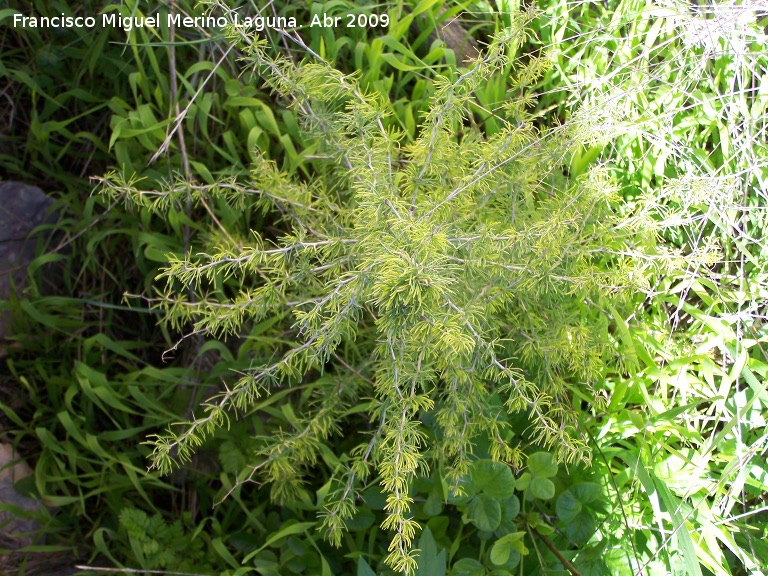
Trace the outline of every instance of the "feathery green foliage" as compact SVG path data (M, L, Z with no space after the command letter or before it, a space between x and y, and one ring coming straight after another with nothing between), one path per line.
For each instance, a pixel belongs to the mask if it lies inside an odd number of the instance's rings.
M640 202L632 214L616 208L616 190L600 168L571 181L562 169L582 146L602 137L588 109L570 123L544 131L534 128L526 108L532 98L525 88L546 69L546 60L534 58L525 64L510 62L509 56L523 40L533 10L518 16L470 66L434 80L434 94L416 139L410 143L386 122L391 108L382 94L363 92L356 77L343 74L321 60L300 65L267 55L260 43L246 38L248 55L264 79L301 117L307 141L316 145L310 181L282 172L265 156L255 159L251 187L234 182L206 187L206 193L246 213L263 210L277 217L290 232L274 239L255 231L237 236L230 230L214 231L209 242L173 256L160 276L167 288L154 301L172 327L219 335L238 334L245 326L293 313L294 324L278 327L284 338L230 386L208 402L205 415L154 439L153 466L167 472L233 416L247 413L261 395L314 378L317 396L292 430L264 440L237 483L258 479L271 482L273 499L285 502L300 498L304 473L318 462L320 444L352 421L361 403L366 411L369 438L339 461L323 516L323 530L336 546L354 511L356 492L375 475L386 495L384 528L393 531L387 563L398 572L414 573L416 552L410 548L419 525L410 516L412 481L436 464L442 468L453 491L459 494L479 438L487 439L491 457L521 467L523 438L553 451L561 462L590 461L590 452L579 431L565 384L578 385L589 394L612 347L606 303L619 307L625 294L647 289L650 275L677 266L682 256L664 252L655 242L658 224L650 207ZM489 135L473 124L471 111L478 88L511 65L514 71L500 129ZM126 184L112 175L104 192L161 212L182 199L171 190L161 195L126 191ZM511 429L506 413L523 412L531 419L528 431ZM434 418L439 432L432 438L420 422L425 413ZM356 360L344 358L349 346L355 346ZM186 198L200 201L190 184Z
M63 200L83 220L64 223L74 271L62 297L39 297L33 264L28 291L3 307L15 310L14 340L0 366L0 401L6 434L35 465L34 493L59 508L44 519L48 541L134 569L279 574L355 573L389 573L383 520L397 531L390 564L408 567L408 528L419 551L417 574L543 573L573 565L578 573L760 573L766 551L765 318L766 85L765 16L755 3L725 1L695 7L684 1L543 2L524 46L483 57L482 69L454 70L457 59L433 32L458 17L482 45L489 30L513 26L520 37L524 20L499 12L516 3L417 1L367 5L341 0L288 5L279 0L268 7L298 17L298 31L265 30L255 53L244 36L239 47L210 29L59 30L7 28L0 73L8 79L8 145L0 153L3 173L90 188L72 176L119 166L108 202L71 193ZM137 439L190 416L193 405L220 386L219 408L161 440L185 456L220 424L232 424L165 482L142 470L149 449ZM158 370L162 348L173 344L167 325L155 330L154 314L119 304L120 294L148 288L170 251L181 266L155 301L175 330L193 333L177 345L175 363ZM301 27L311 15L359 13L388 10L392 26L369 29ZM595 452L593 466L557 466L531 442L563 437L561 458L580 454L583 430ZM126 15L169 10L203 13L193 0L169 4L128 1L106 7ZM101 2L34 1L35 12L98 12ZM653 245L657 240L693 253L689 264L644 284L651 272L678 267L676 260ZM299 66L266 57L260 49L299 60L312 53L330 62ZM260 74L241 76L237 62L250 51ZM713 265L699 253L719 245L723 257ZM513 476L507 465L487 461L493 455L526 470ZM313 532L321 524L337 551ZM262 8L253 0L237 3L242 11ZM122 212L117 205L126 194L134 206ZM229 490L232 497L202 517ZM613 180L623 201L610 199Z

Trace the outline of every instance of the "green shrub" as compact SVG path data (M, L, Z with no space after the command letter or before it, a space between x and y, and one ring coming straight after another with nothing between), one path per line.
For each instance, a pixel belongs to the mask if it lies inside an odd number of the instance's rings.
M70 550L92 540L91 561L148 570L275 574L393 573L383 560L423 575L537 573L669 573L758 574L766 550L765 379L765 104L765 15L739 2L693 8L688 2L544 2L522 47L521 21L500 1L449 5L433 0L367 6L342 0L269 5L306 23L313 14L388 11L391 27L302 29L296 38L271 30L252 56L257 74L240 74L238 61L252 46L194 29L94 33L5 30L1 73L14 100L10 138L20 153L0 155L4 172L88 187L70 176L115 165L108 202L71 193L64 199L77 217L61 224L74 249L67 297L41 298L31 288L14 303L18 329L0 378L9 437L37 462L32 492L61 507L58 516L44 515L49 539ZM514 39L468 72L432 33L465 9L478 16L473 29L481 45L494 26ZM193 460L163 483L157 473L141 474L150 449L138 440L190 415L193 406L217 389L206 414L155 439L155 463L170 468L168 449ZM330 62L296 66L266 56L279 50L296 62L311 52ZM124 290L143 294L159 311L119 302ZM127 0L106 8L123 13L166 7ZM537 447L552 442L556 460L594 457L590 467L554 461ZM168 266L157 300L147 296L159 266ZM34 1L36 10L70 11L65 2ZM418 567L406 540L417 523ZM684 267L663 248L667 244L689 257ZM191 1L175 4L191 14L205 10ZM215 438L193 456L190 450L215 431ZM153 321L162 309L167 316L159 331Z
M252 356L252 365L206 405L206 415L154 439L154 467L170 472L174 455L184 462L201 442L236 415L250 415L260 397L294 385L300 411L288 418L293 428L254 440L236 485L257 479L268 481L276 502L306 501L305 475L322 462L330 468L331 486L324 503L323 531L338 546L346 523L354 516L356 494L375 478L386 496L384 527L393 533L387 563L399 572L414 573L416 552L410 548L419 525L411 518L413 481L434 465L457 495L480 443L494 459L522 466L522 446L529 441L554 451L559 461L590 461L590 451L580 434L567 387L577 386L594 401L602 365L612 354L612 330L606 308L623 306L624 296L646 288L650 275L681 265L680 258L655 244L656 223L649 208L640 204L633 213L617 209L616 190L600 169L568 181L562 169L580 147L602 137L587 110L566 125L538 131L530 123L527 86L546 69L546 61L536 58L517 66L498 131L488 135L468 122L475 91L511 64L507 55L519 46L533 11L519 16L469 68L438 77L416 140L406 144L400 131L385 127L390 108L385 96L364 91L357 80L322 62L297 65L286 59L268 57L258 41L247 46L250 57L269 85L300 115L308 142L315 146L309 179L279 171L266 155L255 159L252 186L233 184L188 189L192 203L209 195L244 213L266 210L287 230L276 237L221 228L185 254L172 254L161 276L167 286L154 301L172 327L222 336L257 329L271 339ZM127 193L126 201L162 212L188 195L182 184L159 194ZM357 445L341 454L327 455L322 446L343 431L357 430ZM125 183L115 179L104 191L115 198L127 192ZM525 413L531 425L512 427L507 413ZM552 497L544 477L530 488L543 497Z

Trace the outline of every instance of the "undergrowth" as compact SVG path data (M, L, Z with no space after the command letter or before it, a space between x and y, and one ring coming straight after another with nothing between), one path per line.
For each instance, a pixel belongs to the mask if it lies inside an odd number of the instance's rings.
M18 488L58 507L40 514L49 542L26 551L28 574L37 555L64 550L84 564L173 572L240 574L392 573L391 566L418 574L765 574L768 477L766 461L766 124L766 5L729 1L701 6L671 1L539 2L523 34L512 2L425 2L363 6L346 2L271 4L264 9L308 22L314 14L388 13L386 28L267 30L258 44L211 29L100 31L2 30L2 93L7 102L0 156L3 176L36 181L61 199L60 238L32 268L27 290L3 306L14 312L14 334L1 361L3 435L35 464L35 476ZM475 66L466 68L437 32L455 19L485 48ZM57 259L72 271L56 294L40 294L42 266ZM101 11L101 3L10 3L12 9L56 12ZM164 5L127 1L109 8L125 15L168 10ZM86 198L91 174L106 194ZM199 15L206 8L179 1L175 7ZM171 457L192 461L171 472ZM144 470L151 460L169 475ZM512 35L519 44L488 43Z

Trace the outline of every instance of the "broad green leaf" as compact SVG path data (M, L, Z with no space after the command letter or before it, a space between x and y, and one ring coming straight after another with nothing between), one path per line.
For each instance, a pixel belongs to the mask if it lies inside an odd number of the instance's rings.
M528 489L531 479L531 474L525 471L516 481L516 488L520 491L524 491Z
M381 490L379 486L375 485L363 492L363 501L365 502L366 506L374 510L383 510L386 505L386 495Z
M582 510L582 504L578 498L569 490L567 490L558 497L556 505L556 511L558 516L563 522L568 523L572 521Z
M419 539L418 547L420 551L418 559L417 576L445 576L447 568L446 559L446 550L441 550L438 554L436 542L429 527L425 527Z
M410 65L403 62L398 59L394 54L388 53L383 53L381 56L382 59L394 68L401 71L408 72L421 69L423 67Z
M467 504L477 493L475 490L470 478L466 476L460 479L458 486L463 492L463 494L453 492L452 487L446 484L444 479L442 480L444 493L447 494L447 501L454 505L460 505Z
M420 14L431 8L435 4L440 0L422 0L413 8L413 15L415 16Z
M574 494L582 503L589 504L597 501L602 498L602 491L600 485L592 482L584 482L573 485L570 489Z
M264 549L289 536L305 532L307 530L316 526L316 522L304 522L302 523L295 523L281 529L267 539L267 540L259 549L252 552L245 557L242 562L244 564L253 558Z
M362 556L358 558L357 576L376 576L376 573L371 568Z
M439 540L445 537L450 524L450 519L446 516L436 516L431 518L427 523L434 537Z
M111 546L108 545L105 538L105 534L110 540L116 540L118 536L116 532L107 528L98 528L94 533L93 538L95 547L100 553L109 558L113 565L117 566L121 566L121 563L116 560L112 555L110 550Z
M503 499L510 497L514 494L515 486L515 479L509 466L503 463L490 460L480 460L473 463L471 473L471 485L476 493L481 491L494 498Z
M603 576L608 573L607 571L607 567L601 555L592 550L588 550L587 553L580 555L575 562L575 566L581 576Z
M567 523L572 521L582 510L584 505L588 505L590 509L603 508L601 505L595 506L594 504L599 502L602 495L600 486L594 483L588 482L573 485L559 496L557 501L556 508L557 513L561 520Z
M578 544L586 543L594 534L596 530L596 522L594 517L586 512L582 512L575 517L574 521L567 524L565 528L567 536L574 542Z
M679 512L679 502L673 495L665 483L654 475L652 471L648 470L653 482L665 506L671 517L682 556L682 560L687 572L691 576L702 576L701 570L693 540L690 535L688 526L686 524L686 518Z
M499 540L494 543L491 549L490 558L493 564L498 565L502 565L506 563L509 558L511 550L511 546L507 543Z
M1 22L6 19L13 19L13 15L16 14L20 14L20 12L16 10L7 8L5 9L0 10L0 22Z
M321 563L321 576L332 576L333 574L332 570L331 570L330 566L324 556L320 555Z
M549 478L557 475L558 465L552 461L552 455L547 452L537 452L528 456L528 470L532 476L543 478Z
M532 478L530 485L530 492L533 497L545 500L553 498L555 493L555 487L552 481L547 478L539 477L538 476Z
M211 545L221 558L234 569L240 568L240 563L238 562L227 548L223 541L221 537L217 537L211 541Z
M201 162L194 161L190 160L190 164L195 170L202 178L207 184L215 184L216 180L206 166L206 165Z
M482 564L477 560L469 558L462 558L454 564L451 570L451 576L486 576L486 571Z
M580 543L585 542L594 534L596 527L595 510L603 511L605 507L601 501L602 495L600 486L590 482L575 484L560 495L557 501L556 510L560 520L566 524L566 534L575 542Z
M512 551L522 552L516 544L521 544L526 532L513 532L501 538L495 542L491 549L490 557L492 562L497 566L506 565L510 558Z
M355 532L368 529L375 523L375 517L372 511L368 507L360 506L357 511L345 524L350 532Z
M470 502L467 512L467 518L481 530L491 532L495 530L499 525L501 521L501 507L499 501L485 494L479 494Z
M520 501L515 495L500 502L502 513L502 517L500 525L496 532L497 536L502 536L506 533L514 531L515 527L514 519L519 515L520 509Z
M443 499L440 489L430 491L427 497L427 499L424 505L424 513L431 517L439 515L443 509Z

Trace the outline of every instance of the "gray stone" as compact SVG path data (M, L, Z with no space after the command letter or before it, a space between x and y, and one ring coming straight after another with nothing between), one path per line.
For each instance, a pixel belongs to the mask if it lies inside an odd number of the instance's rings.
M21 494L17 490L20 481L28 479L34 473L29 466L19 455L10 444L0 441L0 503L13 509L0 509L0 548L7 551L0 555L0 576L22 573L26 576L68 576L76 572L73 566L77 560L71 552L58 553L26 552L23 547L44 543L41 532L44 526L30 516L44 511L44 504L40 501Z
M16 507L20 510L30 512L39 511L42 506L40 502L17 493L15 489L15 484L26 477L31 475L32 471L26 463L19 458L17 454L10 445L0 442L0 503ZM5 541L10 547L15 548L31 545L34 540L33 534L40 530L41 526L32 519L14 515L10 512L0 510L0 541Z
M19 292L25 284L28 266L35 256L37 238L31 234L34 228L42 224L55 221L55 215L46 215L53 201L37 187L17 182L0 182L0 300L8 300L13 286ZM8 335L8 317L0 312L0 340Z

